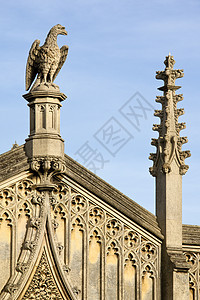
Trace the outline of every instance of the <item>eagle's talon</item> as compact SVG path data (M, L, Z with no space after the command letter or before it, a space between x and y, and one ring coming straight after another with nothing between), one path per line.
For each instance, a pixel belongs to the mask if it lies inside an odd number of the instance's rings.
M59 87L55 84L53 83L52 83L50 84L55 88Z

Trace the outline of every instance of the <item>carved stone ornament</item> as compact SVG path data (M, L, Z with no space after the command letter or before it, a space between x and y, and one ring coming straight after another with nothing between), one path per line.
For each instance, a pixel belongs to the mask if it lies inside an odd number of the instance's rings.
M45 186L48 190L49 188L53 188L56 186L55 185L51 183L51 177L57 173L64 172L65 170L65 165L62 159L63 158L56 157L52 157L48 156L46 157L34 157L31 159L30 160L30 165L31 169L39 175L40 181L38 187L45 189Z
M184 114L184 109L180 108L179 110L177 107L177 102L182 101L183 97L181 94L177 95L175 93L176 90L180 88L180 86L175 86L175 80L184 76L183 70L174 70L173 68L175 61L173 57L169 54L166 58L165 63L166 67L164 71L158 71L155 79L160 79L164 81L164 86L157 88L165 93L163 96L158 96L155 101L162 104L162 110L155 110L154 115L160 118L161 121L159 125L154 123L153 130L158 131L159 135L158 139L153 138L151 144L157 148L157 153L151 153L149 159L153 161L153 167L150 168L150 172L153 176L157 176L158 172L168 173L172 171L171 170L172 161L175 161L179 168L179 174L184 175L187 171L189 167L188 165L185 165L185 159L190 156L190 151L182 151L181 147L185 143L187 143L187 137L180 137L179 133L183 129L185 129L185 123L178 123L178 117Z
M35 82L31 90L59 90L59 87L52 83L55 79L63 65L66 59L68 52L68 46L62 46L60 50L57 44L57 35L67 35L67 32L64 27L59 24L51 28L48 34L43 46L40 46L40 40L35 40L30 49L29 56L27 61L26 72L26 90L29 90L37 74Z
M43 300L41 299L52 300L61 300L63 299L55 282L53 278L51 270L46 256L45 252L43 252L42 255L40 262L38 266L31 282L22 300L32 299Z

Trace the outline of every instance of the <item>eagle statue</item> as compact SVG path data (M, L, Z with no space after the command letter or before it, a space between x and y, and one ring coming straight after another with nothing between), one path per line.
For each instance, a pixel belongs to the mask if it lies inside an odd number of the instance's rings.
M63 65L66 59L68 52L68 46L62 46L60 50L57 44L57 35L67 35L67 32L64 27L59 24L51 28L48 34L43 46L40 46L40 40L35 40L32 45L29 54L26 67L26 90L29 90L37 74L36 79L31 90L35 89L39 86L42 86L58 88L53 82Z

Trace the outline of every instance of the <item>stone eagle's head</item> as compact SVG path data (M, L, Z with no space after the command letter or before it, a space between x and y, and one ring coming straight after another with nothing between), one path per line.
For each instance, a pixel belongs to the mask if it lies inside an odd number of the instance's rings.
M55 25L55 26L51 28L50 32L55 33L57 35L67 35L67 30L66 32L65 27L59 24Z

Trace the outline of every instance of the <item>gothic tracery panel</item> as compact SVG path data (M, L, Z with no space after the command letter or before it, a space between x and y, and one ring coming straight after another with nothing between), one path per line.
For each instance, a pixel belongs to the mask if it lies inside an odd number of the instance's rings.
M120 299L118 300L139 299L150 300L159 299L160 253L160 244L149 235L135 225L128 222L113 209L106 207L103 203L72 184L67 181L67 185L63 182L62 190L67 192L65 200L60 199L59 192L56 195L57 208L60 204L64 204L65 210L65 219L70 220L65 231L61 230L59 234L59 226L54 226L55 240L62 244L66 258L60 254L60 258L68 270L66 275L71 284L74 293L78 299ZM54 223L58 218L58 214L62 215L63 210L59 211L56 207L52 205L52 217ZM59 235L64 233L65 237Z
M0 278L1 287L12 296L25 277L30 264L41 242L41 230L45 228L45 216L49 205L51 230L56 252L61 267L76 299L87 300L109 299L122 300L134 299L154 300L159 299L160 242L135 224L130 222L114 209L77 186L72 182L63 182L55 180L55 187L49 192L44 194L34 188L36 181L34 177L30 177L5 188L0 191L0 229L6 233L4 237L0 234L0 260L2 251L6 252L7 257L3 254L5 261L2 267L7 268L7 277ZM26 293L34 292L30 289ZM12 276L12 284L10 282Z
M198 300L200 296L200 251L196 250L196 251L190 249L189 251L187 248L187 250L184 254L186 258L186 260L190 266L189 275L189 282L190 296L190 300Z

